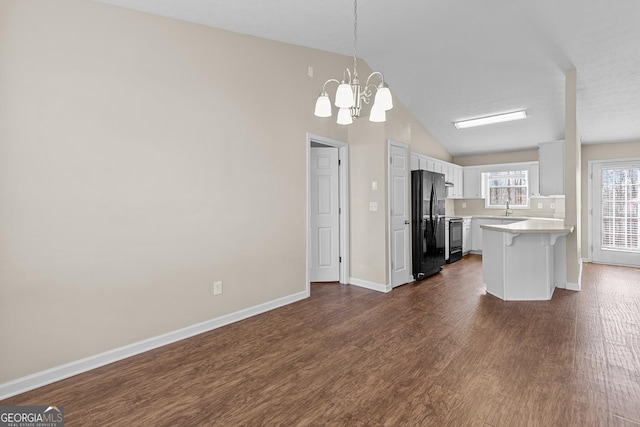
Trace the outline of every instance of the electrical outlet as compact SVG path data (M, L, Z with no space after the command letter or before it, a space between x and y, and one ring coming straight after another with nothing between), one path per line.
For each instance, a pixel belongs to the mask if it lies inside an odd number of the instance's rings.
M221 281L215 281L213 285L213 295L219 295L223 293L223 282Z
M462 208L466 208L467 206L466 202L462 202Z
M377 202L370 202L369 206L369 210L373 212L377 211L378 210L378 206Z
M551 209L555 209L556 206L555 203L551 203L550 206Z
M543 203L537 203L537 207L538 209L542 209L543 207Z

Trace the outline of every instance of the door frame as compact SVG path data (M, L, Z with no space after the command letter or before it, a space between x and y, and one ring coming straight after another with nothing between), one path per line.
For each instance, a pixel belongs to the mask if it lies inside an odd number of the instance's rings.
M309 133L306 136L306 244L306 288L307 296L310 296L310 276L309 271L310 267L311 243L310 234L311 194L310 171L310 152L311 144L314 142L329 146L338 148L338 152L339 164L338 168L339 206L340 210L339 227L339 244L341 261L339 271L340 271L339 278L340 283L349 284L350 263L349 242L349 169L348 144L341 141Z
M593 211L594 202L593 198L594 184L594 176L593 174L595 165L602 165L610 163L625 162L640 162L640 157L633 157L631 158L601 159L588 161L588 184L587 195L588 201L587 230L588 230L587 237L587 242L588 246L587 257L587 262L593 262L593 247L595 239Z
M387 204L388 208L387 215L387 252L388 284L390 289L401 284L394 286L392 279L393 275L392 266L392 231L392 217L391 213L392 201L392 194L393 188L392 184L391 160L391 147L394 146L406 150L407 189L407 193L405 196L406 203L405 208L410 221L410 204L411 194L410 190L411 186L410 180L411 176L410 171L410 159L411 153L409 149L409 145L404 143L389 139L387 142ZM411 273L412 269L411 261L411 236L409 232L406 244L406 250L408 274L408 281L404 284L413 282Z

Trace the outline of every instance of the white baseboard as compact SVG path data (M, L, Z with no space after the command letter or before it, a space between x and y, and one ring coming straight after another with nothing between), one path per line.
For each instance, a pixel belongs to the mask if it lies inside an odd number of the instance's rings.
M0 385L0 400L8 398L64 379L154 349L206 332L304 299L309 296L307 290L267 302L197 324L105 352L39 372L1 384Z
M580 284L576 283L568 282L566 284L566 288L567 290L576 291L580 291L581 289Z
M581 289L582 270L583 264L584 263L580 262L579 267L578 279L577 283L569 282L566 283L566 289L569 290L576 291L580 291Z
M377 283L351 277L348 282L353 285L373 290L386 293L391 291L392 287L389 285L379 284Z

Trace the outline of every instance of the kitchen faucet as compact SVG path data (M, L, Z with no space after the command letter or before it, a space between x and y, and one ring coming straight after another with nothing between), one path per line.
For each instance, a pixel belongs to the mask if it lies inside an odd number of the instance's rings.
M513 212L509 210L509 206L510 204L508 200L507 199L506 204L505 216L508 216L512 214Z

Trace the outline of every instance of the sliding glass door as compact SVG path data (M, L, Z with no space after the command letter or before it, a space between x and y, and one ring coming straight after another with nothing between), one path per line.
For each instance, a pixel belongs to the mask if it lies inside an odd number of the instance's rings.
M639 214L640 162L613 162L611 163L595 163L593 167L593 241L593 261L602 263L623 265L640 266L640 218Z

